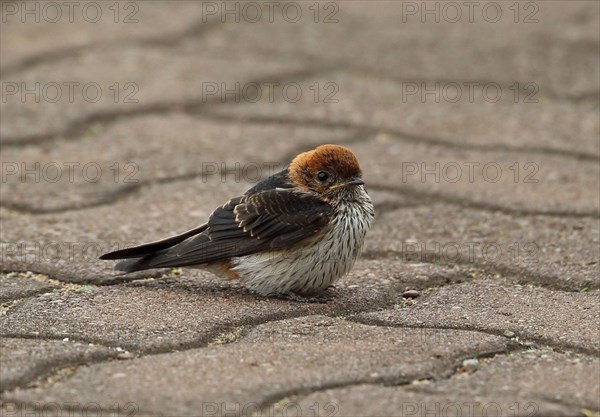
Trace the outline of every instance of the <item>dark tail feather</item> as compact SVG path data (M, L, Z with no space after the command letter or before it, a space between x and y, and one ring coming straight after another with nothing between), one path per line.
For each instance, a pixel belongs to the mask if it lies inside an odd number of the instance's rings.
M208 226L206 223L200 226L175 236L173 236L157 241L130 248L119 250L104 254L99 258L103 260L110 260L132 258L140 258L168 248L180 243L190 237L198 234L206 230Z
M119 262L115 265L115 269L127 273L155 268L151 263L151 257L144 257L146 258L128 259Z
M179 252L173 248L168 248L145 256L136 258L130 258L122 260L115 265L115 269L126 273L157 268L169 268L193 265L201 263L194 257L191 261L185 257L179 256Z

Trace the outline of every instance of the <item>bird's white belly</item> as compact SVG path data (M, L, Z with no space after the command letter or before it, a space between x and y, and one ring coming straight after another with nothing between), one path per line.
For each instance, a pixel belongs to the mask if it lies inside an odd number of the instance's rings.
M232 270L239 275L249 289L263 295L292 293L301 294L309 294L321 291L332 285L335 281L350 271L362 248L365 235L373 218L372 207L356 206L351 206L338 215L328 229L292 249L280 250L255 254L243 257L234 258Z

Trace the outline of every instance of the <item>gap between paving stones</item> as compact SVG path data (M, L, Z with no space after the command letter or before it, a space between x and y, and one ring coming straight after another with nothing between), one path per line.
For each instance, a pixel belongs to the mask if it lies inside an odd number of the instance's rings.
M387 134L391 139L409 143L423 144L423 143L452 149L467 150L511 152L526 153L536 153L551 156L557 156L586 161L596 162L600 159L600 155L545 147L527 146L515 146L500 144L485 145L476 143L468 144L448 140L436 137L416 134L389 127L381 127L358 123L333 121L309 117L296 118L261 116L257 115L247 116L236 116L214 113L209 110L202 115L215 120L220 120L235 123L259 123L276 125L320 127L334 129L338 128L355 129L367 135Z
M13 304L31 297L33 297L52 291L52 290L42 288L37 290L31 290L27 296L21 297L11 298L0 302L0 315L4 314L10 310L13 306ZM68 283L59 281L61 284L56 284L64 287ZM4 310L3 309L4 305L9 304L11 305ZM21 270L17 272L22 272ZM29 271L32 272L34 271Z
M105 197L90 203L85 203L75 207L64 207L40 209L24 204L12 202L8 203L4 202L0 205L4 208L22 215L37 215L61 213L67 211L80 210L102 206L115 203L137 194L141 192L143 187L154 184L147 182L141 182L143 183L128 184L116 190ZM168 178L160 180L167 183L175 180Z
M114 40L94 43L41 54L24 59L17 63L5 67L3 71L5 76L14 74L34 66L77 56L82 50L99 49L114 45L118 48L125 46L151 46L157 48L171 47L190 37L201 36L217 28L222 28L225 24L217 20L205 21L200 19L178 33L173 34L162 37L149 37L125 41ZM328 60L327 64L361 75L373 75L401 83L406 80L386 71L379 71L369 68L356 65L353 61L349 62L342 60ZM546 89L544 93L554 100L567 100L577 103L585 101L592 101L597 102L599 91L591 91L578 94L560 95L551 89ZM462 80L428 79L430 78L415 79L411 78L411 82L434 82L438 83L459 82ZM493 80L478 80L483 84L494 83L503 84ZM302 53L306 58L312 61L316 58L310 54ZM598 45L592 43L591 49ZM518 85L525 84L521 81ZM323 62L322 57L318 58Z
M197 349L209 346L234 343L246 337L252 330L260 325L302 317L306 317L311 315L306 313L292 314L277 313L270 316L255 320L242 321L218 326L210 332L197 340L180 345L176 348L167 346L163 349L155 349L145 352L124 346L129 351L140 357ZM467 326L427 326L395 325L376 319L366 319L355 317L359 314L378 311L396 305L393 300L371 309L348 310L342 309L336 312L322 314L328 317L371 326L426 330L456 330L476 332L496 336L506 337L502 332ZM292 395L307 395L324 390L368 383L364 381L353 381L348 384L317 387L313 390L307 389L286 391L266 399L260 404L272 403ZM43 379L52 379L52 375L61 373L65 369L110 361L116 359L110 355L91 362L68 364L57 369L51 366L48 371L37 375L20 387L30 385L33 381ZM536 348L545 347L592 355L598 353L565 344L557 344L547 338L534 338L526 335L526 339L536 341ZM26 339L63 340L66 335L36 334L21 334L3 333L0 337ZM511 347L508 351L484 353L476 357L477 359L495 356L500 353L509 353L514 351L531 349L518 339L519 334L511 338ZM100 339L81 337L68 335L69 341L88 343L112 349L121 348L125 345L119 346L109 344ZM452 376L460 366L460 361L447 373L448 378ZM396 382L386 385L404 385L412 382L408 380L401 382ZM375 383L387 383L383 380Z
M72 211L83 210L113 204L140 194L147 188L152 186L161 185L196 179L204 174L194 172L146 181L141 181L134 184L129 184L120 188L101 199L89 203L71 207L63 207L43 209L34 208L24 204L16 203L0 204L0 206L18 213L26 215L38 215L62 213Z
M166 273L164 269L141 271L127 275L123 274L117 275L109 279L98 282L94 280L87 280L77 283L67 280L60 280L59 275L63 273L59 269L55 269L51 264L28 264L27 268L13 268L1 266L0 271L2 273L26 273L31 272L44 275L51 279L61 283L64 288L70 284L80 285L89 285L99 287L117 285L143 280L160 278Z
M374 318L364 318L349 316L344 319L360 324L371 325L375 326L396 328L427 330L425 329L440 330L452 330L473 331L496 336L507 337L502 331L491 330L475 326L437 326L433 327L402 324L403 325L396 325L392 323L388 323L382 320ZM551 339L540 337L533 337L526 334L520 334L516 331L511 331L514 335L510 339L523 346L523 351L532 348L523 344L533 340L536 344L536 348L541 348L546 347L552 349L561 353L567 351L593 356L598 356L600 352L567 344L556 343Z
M223 99L217 95L212 98L204 100L194 100L178 102L157 103L145 106L140 106L133 110L123 111L122 109L91 114L74 121L67 127L61 130L44 134L35 134L13 137L4 137L2 145L20 148L32 145L45 144L59 139L76 140L87 132L91 126L99 123L109 125L122 120L134 117L161 114L202 114L204 109L230 103L232 99ZM263 84L269 82L278 82L284 84L290 80L295 82L315 77L325 72L331 71L333 67L314 65L310 67L280 73L268 74L260 78L245 80L249 83ZM235 97L233 101L242 99L245 97Z
M39 333L35 334L11 333L2 333L0 337L7 338L37 340L35 339L63 341L67 336L70 341L91 344L112 349L122 348L132 353L137 357L141 357L202 348L213 345L233 343L244 338L255 328L261 325L295 318L311 316L303 311L296 314L277 313L257 319L244 320L215 326L215 328L196 340L173 346L167 346L147 351L142 351L123 344L117 346L98 338L80 337L76 335L60 335ZM52 375L61 373L65 369L91 364L106 362L116 359L110 355L91 362L63 365L58 369L50 365L47 371L37 375L23 384L20 388L29 385L33 381L43 379L52 379ZM393 306L397 301L391 300L380 305L375 308L359 309L343 309L329 313L322 313L322 315L336 319L353 321L348 319L357 314L373 312ZM365 323L370 326L389 327L376 324ZM29 296L21 299L20 302L36 296ZM57 362L62 365L65 361ZM19 303L12 302L15 306Z
M130 40L123 39L108 41L98 42L40 54L22 60L14 64L4 67L2 71L5 77L9 76L42 64L46 64L77 56L80 52L109 47L112 49L133 46L151 46L157 48L170 48L189 37L201 36L218 27L223 27L222 23L217 20L204 22L200 19L178 33L164 36L154 36Z
M397 129L347 122L328 121L316 118L305 118L293 119L285 117L251 116L234 116L221 114L202 109L202 115L213 120L226 121L232 123L250 123L272 125L301 126L318 127L334 129L342 128L350 130L355 130L366 137L378 134L388 134L391 139L409 143L428 144L453 149L466 149L470 150L530 153L552 156L557 156L584 161L598 162L600 156L588 153L543 147L529 146L514 146L499 144L492 145L476 144L466 144L431 136L414 134ZM62 132L55 132L48 135L33 135L24 137L4 139L3 144L18 148L50 142L60 139L75 140L89 129L93 124L100 123L111 124L126 118L155 114L198 114L204 104L227 104L218 99L213 99L205 103L193 102L157 104L132 111L126 112L94 114L74 122ZM327 69L323 67L308 75L306 70L300 70L297 75L307 78ZM269 81L285 81L272 78L265 78L254 82Z
M9 391L30 387L38 387L50 385L48 381L56 382L67 378L75 372L78 367L107 362L115 359L117 353L116 349L113 353L96 353L94 357L90 359L80 359L72 361L68 359L57 359L50 361L44 369L44 366L37 366L34 370L34 375L30 378L24 380L23 383L11 389L0 391L0 405L2 402L2 394ZM94 343L94 346L109 349L114 349L114 347ZM9 337L15 339L26 339L31 340L34 338L29 338ZM44 340L53 340L62 341L62 339L44 338ZM2 338L10 338L7 336L0 336Z
M261 410L268 405L278 403L286 398L293 396L301 398L312 394L330 389L339 388L363 384L391 386L401 386L410 384L416 378L403 378L396 376L394 377L384 377L368 380L355 380L342 383L330 383L313 387L293 388L270 395L257 402ZM56 368L49 367L48 371L37 375L17 388L23 388L37 383L39 387L48 387L56 382L68 379L74 375L78 367L108 362L116 359L108 355L103 358L99 358L86 362L81 362L70 364ZM267 319L255 323L250 326L242 325L231 327L229 331L216 334L211 338L207 337L210 341L199 346L192 346L182 349L175 349L162 352L155 351L135 356L137 358L147 356L197 349L209 346L216 340L221 341L224 334L236 336L218 344L234 343L245 338L256 326L299 317L307 317L311 314L302 314L297 316L283 317L276 319ZM423 378L428 380L437 381L447 379L452 377L462 365L464 359L477 358L475 359L492 358L501 354L505 354L518 351L523 349L518 343L510 342L506 349L485 352L474 355L466 355L458 359L456 363L443 372L440 378L430 377ZM324 314L322 315L347 321L349 321L346 315ZM24 402L10 402L16 405L24 407L31 404ZM96 345L111 348L115 348L109 345L95 343ZM72 411L82 411L74 407ZM427 328L433 330L440 330L435 328ZM371 326L378 326L371 324L367 324ZM359 311L366 312L371 310Z
M109 46L120 48L126 46L151 46L157 48L171 47L190 37L201 36L217 28L222 28L225 24L216 20L203 22L201 18L178 33L173 34L162 37L149 37L125 41L114 40L94 43L41 54L24 59L17 63L7 66L3 70L5 76L22 71L29 68L76 56L83 50L100 49ZM406 80L386 71L378 71L371 68L359 66L354 62L349 62L342 60L330 60L326 63L360 75L373 75L401 83ZM597 101L599 92L591 91L574 95L563 96L550 89L546 89L545 94L555 100L568 100L576 103L584 101ZM461 82L461 80L453 80L422 78L411 79L412 82L435 82L439 83L456 82ZM502 84L492 80L478 80L483 84L493 83ZM316 58L309 54L303 53L305 57L311 61Z
M520 349L516 349L506 353L497 354L487 358L482 356L474 357L476 359L489 359L489 361L481 361L481 368L488 366L493 365L495 361L501 357L505 357L511 354L516 353L526 352L527 350ZM577 403L572 403L557 401L556 399L550 398L543 395L539 398L548 403L559 405L566 407L581 408L581 405ZM429 393L430 392L427 388L423 389L418 387L413 390L415 392ZM460 365L455 371L455 373L450 376L450 378L454 376L460 374ZM534 349L536 351L543 351L543 347ZM569 352L557 352L561 355ZM588 356L597 356L595 355L585 355ZM444 379L450 379L448 378L444 378Z
M545 211L537 210L515 209L510 207L483 202L474 201L464 197L458 197L442 193L420 191L408 185L404 185L400 187L374 183L368 186L374 190L406 195L413 199L420 199L425 203L444 203L458 206L458 207L490 212L498 212L516 217L537 216L559 217L566 218L591 218L595 219L600 217L600 211L588 211L554 210Z
M388 378L382 378L376 381L370 380L359 380L349 381L345 383L332 383L312 388L291 389L275 394L269 396L259 403L262 416L264 411L271 410L271 405L281 403L288 399L291 399L296 402L313 394L333 389L344 388L361 385L368 385L390 387L402 387L411 385L415 379L403 379L391 380ZM438 378L432 377L418 379L438 382L452 378L459 370L462 366L462 361L466 359L494 359L499 356L504 356L508 354L525 350L515 343L505 350L486 352L479 354L466 356L460 359ZM435 328L428 329L439 330Z
M440 266L453 266L474 267L479 272L489 277L492 281L513 283L551 289L556 291L569 292L576 292L575 287L549 282L550 277L542 274L537 274L523 268L513 268L505 266L490 266L477 261L459 260L452 263L446 262L429 261L421 258L420 262ZM132 283L149 279L155 279L163 277L168 271L163 269L143 271L129 275L122 274L100 283L93 280L81 281L81 285L90 285L100 287ZM31 272L45 275L59 283L64 287L73 282L61 280L59 276L62 272L51 265L44 265L40 268L37 264L32 264L26 269L1 268L0 273L24 273ZM403 251L366 251L361 254L361 258L369 260L402 259L407 255ZM443 285L436 285L438 287L452 285L462 281L470 281L463 279L465 273L470 271L462 271L456 274L460 279L455 282L451 278ZM590 289L600 289L600 282L592 282ZM19 300L29 298L25 297Z
M223 335L237 334L236 329L244 329L244 335L253 328L260 325L276 321L299 317L303 317L304 315L293 316L273 319L268 318L262 321L251 324L244 324L238 323L227 326L220 326L196 341L184 344L177 348L159 349L144 353L133 349L124 348L128 351L134 354L136 358L202 348L209 346L219 340L223 340ZM65 364L65 361L60 361L54 366L49 366L47 370L36 375L31 379L26 381L16 388L24 388L42 380L51 381L55 380L53 376L62 374L67 369L107 362L117 359L111 356L106 357L86 362ZM21 334L1 333L0 338L7 338L35 340L37 339L63 341L65 336L59 336L47 334ZM92 344L110 349L123 348L122 346L115 346L96 339L69 335L69 341ZM227 339L226 343L232 343L241 338L241 336ZM68 376L59 379L62 381L76 372L72 371Z
M63 340L66 336L71 340L116 348L117 347L127 348L132 352L144 355L151 354L169 353L175 351L192 349L207 346L217 340L222 340L224 335L237 334L244 335L253 328L260 325L273 322L307 316L305 312L300 311L290 314L280 312L254 319L234 321L217 325L204 336L194 340L173 346L166 345L160 348L155 348L144 352L126 344L113 345L100 338L82 337L69 334L58 335L49 333L21 333L1 332L0 337L32 339ZM354 307L346 308L342 307L329 313L321 313L333 318L349 314L368 313L393 306L396 301L395 296L386 301L382 301L376 308L367 308L363 309ZM9 310L26 300L37 297L32 295L11 301L11 307L4 314L10 315ZM147 278L127 282L128 285L146 281ZM58 290L64 290L73 284L66 282ZM96 287L121 285L122 283L114 284L93 285ZM88 284L84 283L82 285L74 284L77 288ZM293 304L297 301L288 301ZM236 338L230 340L237 340Z
M132 348L124 346L129 350L141 357L144 356L205 347L216 344L225 344L234 342L243 338L254 328L263 324L305 316L303 313L287 315L278 313L271 316L257 320L242 321L218 326L202 338L180 345L175 349L167 346L163 349L157 349L144 353ZM357 318L358 314L378 311L397 305L397 300L391 300L373 308L369 309L349 310L342 309L331 313L323 313L323 315L335 318L340 318L352 322L374 326L413 329L448 330L454 330L473 331L498 336L507 337L500 331L496 331L474 326L433 326L395 325L376 319ZM596 351L582 348L565 343L556 343L551 339L513 332L516 338L522 338L522 341L514 341L522 344L528 341L535 341L538 347L547 347L553 349L566 350L589 355L598 355ZM86 343L91 343L109 348L123 347L109 344L101 339L90 338L68 335L3 333L2 337L30 339L63 340L66 335L71 340ZM13 301L4 313L8 315L11 309L17 306L24 300L37 296L31 295ZM434 289L459 284L451 280L444 285L437 285ZM51 279L63 288L67 287L70 283L63 283L59 280ZM116 284L103 284L96 287L107 286ZM143 281L146 279L139 279L136 281Z
M402 84L408 81L419 84L424 83L426 84L433 83L445 84L454 83L460 84L472 82L479 83L483 85L492 84L497 84L503 89L508 89L516 83L521 87L521 93L528 91L523 87L526 83L525 81L513 80L513 84L507 84L493 79L483 80L485 79L473 80L469 79L465 80L455 79L431 78L421 78L417 77L408 79L400 77L395 74L391 74L386 71L377 71L373 69L357 66L352 63L338 62L344 68L359 75L374 76ZM574 103L580 103L588 101L595 104L598 102L600 91L590 91L578 94L569 94L563 95L558 93L551 88L545 86L543 94L554 101L568 101Z
M12 273L25 275L23 279L36 281L50 286L50 287L37 290L31 291L26 295L5 300L0 303L0 315L7 315L12 309L16 307L22 302L28 299L36 297L46 293L50 293L60 289L63 290L77 290L83 286L98 287L100 286L92 283L88 284L77 284L50 277L46 274L40 273L33 271L9 271L1 270L0 272L7 275Z
M415 379L403 379L391 380L388 378L382 378L379 380L355 380L342 383L329 383L314 387L294 388L270 395L257 402L262 416L264 411L271 410L271 405L281 403L288 399L292 399L297 402L302 399L316 393L338 388L343 388L361 385L372 385L376 386L381 385L388 387L394 387L409 386ZM521 350L513 347L507 350L492 352L487 352L476 355L470 355L459 360L452 366L439 378L428 377L423 379L431 381L442 381L450 378L458 372L464 359L479 359L492 358ZM77 369L72 366L58 369L52 374L38 377L37 380L53 381L42 386L51 386L52 383L65 380L74 375ZM33 405L32 403L13 401L10 402L19 407L25 407ZM107 362L107 360L99 360L81 364L74 366L77 368L83 365L89 365ZM85 408L80 408L74 407L69 409L71 411L85 411ZM53 378L54 375L63 375L58 378ZM68 375L63 371L69 369ZM240 417L249 417L245 414ZM152 412L146 410L151 416ZM105 411L113 411L110 408ZM140 410L142 413L146 411Z
M379 384L370 382L370 381L363 384L362 385L375 385L387 387L404 387L411 391L421 393L430 393L426 386L417 385L415 388L411 388L414 382L427 380L425 381L438 382L445 381L463 373L461 371L462 363L458 362L453 368L454 372L437 379L431 378L413 380L407 383L393 384ZM515 353L525 352L523 349L511 349L507 351L494 354L486 354L474 355L469 358L480 360L483 359L490 359L487 361L482 361L481 368L492 365L497 360ZM563 402L541 395L540 399L548 403L559 405L569 408L569 407L580 408L580 404ZM290 398L290 399L298 402L315 393L326 391L329 389L323 388L315 391L308 395L303 395L296 398ZM361 385L359 382L358 384L346 384L343 388ZM279 401L287 399L285 396ZM334 388L342 388L341 386Z
M471 272L478 272L488 276L490 280L497 282L505 282L524 285L531 285L540 288L545 288L568 293L581 291L578 288L565 284L553 282L549 282L550 276L542 274L537 274L524 268L503 266L491 266L475 260L469 261L462 259L451 262L440 262L428 260L426 257L421 257L418 262L434 265L452 267L456 265L466 267L473 267L477 270ZM368 251L362 253L361 258L370 260L389 259L406 259L407 253L400 251L388 250L386 251ZM588 287L590 289L600 289L600 281L592 281ZM465 271L464 272L468 273L472 271Z
M65 289L76 290L84 286L100 287L101 286L93 283L85 284L79 284L58 279L42 273L37 273L34 271L9 271L1 270L0 272L8 275L12 273L17 274L21 274L25 275L19 278L24 279L31 280L52 286L57 286ZM39 295L39 293L31 293L26 296L14 298L13 300L6 300L9 301L20 300L32 297L33 296ZM41 293L50 292L58 288L41 289Z
M233 343L242 339L255 327L264 324L296 317L306 317L306 314L293 315L288 316L277 314L271 317L257 321L253 320L246 323L239 323L229 326L222 326L204 337L201 343L191 344L183 349L173 349L162 351L155 351L139 355L144 356L205 347L216 344ZM437 327L395 326L373 320L363 320L357 319L352 315L360 313L379 310L387 306L383 305L375 309L368 309L340 315L341 312L325 314L327 316L371 326L403 328L410 329L449 330L459 330L476 332L500 336L504 336L496 332L480 329L453 327ZM290 396L306 396L324 390L368 383L367 381L356 380L349 383L339 384L332 384L306 389L288 390L270 396L262 401L261 405L276 403ZM529 349L515 341L510 344L510 349L499 352L489 352L475 356L477 359L491 357L510 352ZM74 368L72 364L57 370L40 375L36 375L36 380L44 379L53 381L52 374L60 375L64 373L64 369ZM388 386L409 384L411 380L394 381L390 382L389 379L375 382L375 384L383 384ZM450 378L460 366L460 360L445 374L445 378ZM103 360L101 359L92 362L75 364L76 367L93 363L106 362L115 358L107 357ZM555 349L556 345L550 341L543 339L536 339L544 342L547 346L537 346ZM568 348L570 350L586 354L591 353L584 350ZM102 343L95 343L110 348L115 347ZM61 339L61 337L49 337L46 339ZM80 338L73 338L74 342ZM31 379L27 384L31 384ZM41 337L37 334L36 338Z
M12 309L18 306L20 302L25 300L30 297L25 297L23 298L17 299L5 302L1 304L0 305L0 315L5 315L9 313Z
M479 273L486 275L490 281L534 286L538 288L545 288L563 292L577 292L573 287L548 282L549 277L542 274L535 274L530 271L518 268L502 267L493 267L474 261L457 261L452 264L443 262L428 262L426 258L419 262L441 266L452 266L457 265L467 267L475 267ZM160 278L167 274L167 270L161 269L153 271L143 271L132 276L122 275L116 276L112 279L100 282L92 280L83 281L78 284L74 284L70 281L62 281L58 276L62 273L58 270L54 271L51 267L38 268L33 263L28 270L0 270L4 273L24 273L31 272L45 275L62 287L65 288L72 284L77 286L88 285L96 287L102 287L141 282ZM369 260L401 259L406 255L402 252L394 251L371 251L362 253L361 258ZM471 281L466 274L472 271L457 271L453 276L449 276L445 283L435 285L435 288ZM9 301L21 301L36 295L32 295ZM600 282L596 285L591 285L591 289L600 289Z
M167 345L159 348L154 348L147 351L141 351L125 344L113 345L100 338L96 338L82 337L70 335L57 335L41 333L35 334L11 333L1 333L0 337L31 339L62 340L67 336L70 340L87 343L91 343L112 348L120 347L126 349L140 357L144 356L168 353L205 347L218 341L223 340L223 335L239 335L235 337L229 337L226 343L230 343L242 338L250 331L254 328L261 325L285 320L309 316L306 312L299 311L295 313L288 314L284 313L276 313L264 316L262 318L245 320L217 325L204 336L192 341L177 344L176 347ZM350 314L368 313L373 312L393 306L395 303L394 299L381 304L375 308L359 309L348 309L342 308L337 311L329 313L322 312L321 315L333 318L338 318ZM33 297L25 297L24 300ZM293 303L298 303L295 301L289 301Z
M206 174L202 172L191 172L177 175L144 181L143 180L134 184L129 184L118 189L112 192L104 198L88 203L70 207L62 207L43 209L32 207L25 204L17 203L1 203L0 206L19 214L34 215L51 214L88 209L116 203L131 198L140 194L149 187L174 183L198 179ZM299 153L306 150L306 146L298 145L290 155L280 159L280 164L284 165ZM357 142L363 137L359 134L354 134L340 142L351 143Z
M419 83L451 83L478 82L484 84L497 84L505 88L513 86L491 79L484 80L480 79L475 81L470 79L466 80L435 78L411 78L408 80L386 70L378 70L374 68L357 65L356 61L350 61L342 59L333 60L331 59L324 61L323 57L304 52L299 55L310 61L318 59L322 62L327 62L338 66L348 72L360 75L373 76L379 78L383 78L395 82L402 83L408 81ZM544 92L550 99L557 101L569 101L573 103L580 103L588 101L594 104L598 103L600 91L589 91L577 94L560 94L551 88L545 87ZM599 45L594 41L587 42L578 40L579 47L583 44L595 53ZM567 49L575 42L569 39L557 38L555 42L562 42L566 44L565 49ZM526 84L517 80L512 80L520 85Z
M377 191L383 191L406 196L419 202L415 205L420 205L440 202L465 208L490 212L498 212L519 217L532 216L542 216L568 218L599 218L600 212L596 211L586 211L554 210L546 211L536 210L516 209L505 206L475 201L464 197L458 197L436 192L426 192L417 190L409 185L405 185L401 188L394 186L372 183L368 187ZM94 202L74 207L43 209L36 209L22 204L8 203L1 203L0 207L25 215L38 215L60 213L83 210L111 204L121 201L140 193L146 188L151 186L162 185L184 181L193 180L203 175L202 173L189 173L180 175L142 182L124 187L104 198Z

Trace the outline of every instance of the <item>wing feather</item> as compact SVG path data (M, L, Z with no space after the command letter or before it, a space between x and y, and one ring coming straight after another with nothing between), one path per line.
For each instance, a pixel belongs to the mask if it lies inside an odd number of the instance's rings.
M287 248L322 231L329 223L332 210L331 206L311 193L278 188L247 195L233 199L213 212L203 232L180 243L139 260L137 265L126 265L130 270L197 265L251 254L266 250Z

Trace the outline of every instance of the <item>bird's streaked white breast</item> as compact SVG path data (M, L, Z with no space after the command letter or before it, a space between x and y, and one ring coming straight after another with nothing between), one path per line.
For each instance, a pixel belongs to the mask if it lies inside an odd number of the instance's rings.
M362 186L353 189L353 198L336 204L336 212L329 226L319 234L304 241L295 248L254 254L233 259L232 271L238 274L248 288L262 295L283 294L288 293L307 294L316 293L325 289L331 285L338 279L350 271L361 251L366 233L374 218L374 209L370 198Z

